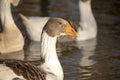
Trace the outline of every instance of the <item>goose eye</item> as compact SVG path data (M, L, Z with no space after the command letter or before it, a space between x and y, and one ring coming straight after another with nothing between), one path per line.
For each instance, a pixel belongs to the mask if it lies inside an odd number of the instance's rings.
M63 23L59 22L60 25Z

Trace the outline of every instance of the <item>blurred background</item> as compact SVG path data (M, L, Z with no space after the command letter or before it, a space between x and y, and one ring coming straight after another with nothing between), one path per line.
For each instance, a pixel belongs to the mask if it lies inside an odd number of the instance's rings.
M61 53L60 60L63 67L64 72L65 76L65 80L120 80L120 0L92 0L91 2L92 8L95 18L97 22L98 28L98 36L96 39L92 39L90 40L77 42L77 48L68 49L62 52ZM79 17L80 17L79 13L78 2L80 0L21 0L21 1L18 7L13 7L13 12L15 21L18 26L19 24L19 27L23 34L26 36L26 32L24 27L20 27L22 26L22 23L18 17L18 13L21 13L25 15L26 16L42 16L57 17L68 18L72 20L80 22L79 21ZM24 60L39 60L39 43L37 42L30 42L32 43L26 46L25 47L24 52L24 56L25 56Z

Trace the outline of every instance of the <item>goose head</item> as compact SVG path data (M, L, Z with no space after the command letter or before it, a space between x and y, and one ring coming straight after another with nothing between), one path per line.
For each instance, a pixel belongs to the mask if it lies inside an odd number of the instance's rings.
M72 25L68 23L69 22L61 18L50 18L52 19L48 19L50 20L48 21L43 29L45 31L46 31L47 34L52 37L63 35L75 36L79 36L77 32L71 27Z

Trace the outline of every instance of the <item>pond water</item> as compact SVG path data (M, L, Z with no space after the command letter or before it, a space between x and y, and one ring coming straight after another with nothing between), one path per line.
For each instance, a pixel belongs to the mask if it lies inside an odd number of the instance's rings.
M62 51L59 52L60 58L59 56L64 72L65 76L64 80L120 80L120 0L92 0L92 9L98 25L98 36L96 39L92 39L90 40L77 42L73 47L67 47L66 50ZM79 21L78 2L78 0L30 0L21 0L21 1L18 7L13 9L14 16L16 21L18 21L16 23L20 25L19 18L16 18L17 15L14 15L19 12L20 12L27 16L55 16L59 17L66 18L66 17L76 21ZM31 41L31 42L26 41L26 45L25 46L24 51L20 51L9 55L1 55L0 58L14 58L23 60L28 60L33 61L34 64L38 65L39 59L39 51L40 53L39 46L40 48L39 42L35 42ZM26 33L23 27L19 27L25 36L26 36Z

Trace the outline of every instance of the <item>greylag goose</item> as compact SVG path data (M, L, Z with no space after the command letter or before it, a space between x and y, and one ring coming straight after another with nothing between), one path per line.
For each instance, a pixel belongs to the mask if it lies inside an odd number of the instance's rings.
M41 36L41 48L40 55L41 63L38 67L28 62L16 60L0 60L0 80L18 80L16 79L23 80L21 79L28 80L63 80L63 70L59 61L56 51L56 42L57 38L59 35L63 35L78 36L77 32L76 32L66 20L59 18L51 18L46 24L44 28L43 29Z
M79 41L91 39L96 37L97 35L97 27L95 19L92 12L91 5L91 0L79 0L79 8L80 20L79 25L81 26L77 28L77 31L80 35L80 37L75 38L77 39L73 39L70 41L74 40ZM25 17L24 15L20 14L21 17L24 25L25 25L27 31L29 35L31 40L36 41L40 41L40 37L42 30L43 27L51 17ZM69 40L72 38L66 37L67 40Z
M22 50L24 45L24 39L21 32L20 31L17 27L13 19L11 12L11 3L15 6L17 6L19 2L19 0L0 0L0 19L1 23L0 21L1 25L2 29L3 29L1 33L0 34L0 53L11 53L17 51Z

